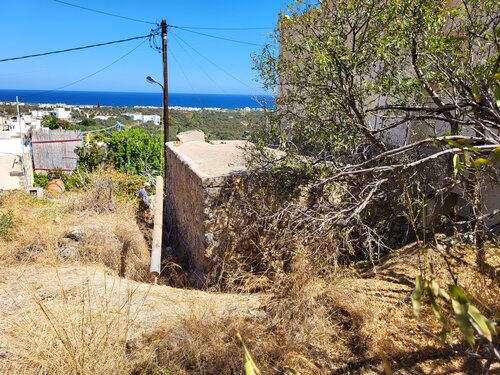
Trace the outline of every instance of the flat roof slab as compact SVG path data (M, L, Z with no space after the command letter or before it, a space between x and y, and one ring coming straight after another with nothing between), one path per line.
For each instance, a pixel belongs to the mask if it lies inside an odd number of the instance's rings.
M177 142L168 142L167 147L173 151L194 173L207 182L219 180L219 178L246 173L247 171L243 147L249 142L236 140L237 141L214 141L210 142L194 141L190 141L185 143Z

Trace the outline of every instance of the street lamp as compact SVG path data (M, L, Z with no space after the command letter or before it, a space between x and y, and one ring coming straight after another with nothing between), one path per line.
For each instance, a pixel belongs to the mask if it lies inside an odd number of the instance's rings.
M164 87L163 86L160 82L156 81L155 79L150 76L147 76L146 79L147 82L151 84L158 84L162 89L162 91Z
M146 76L146 81L151 84L158 84L162 88L163 96L163 119L164 141L164 171L163 169L164 177L164 189L166 189L167 175L167 151L166 144L169 140L168 114L168 93L165 86L160 83L150 76Z

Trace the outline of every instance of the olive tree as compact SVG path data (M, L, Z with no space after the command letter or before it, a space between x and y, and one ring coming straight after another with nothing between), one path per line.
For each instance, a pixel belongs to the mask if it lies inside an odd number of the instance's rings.
M264 86L275 94L274 105L266 107L267 123L253 132L253 140L258 146L251 159L258 175L253 202L247 206L255 224L246 229L261 257L261 263L278 257L284 267L297 248L302 248L320 267L343 260L376 260L382 253L413 240L424 242L432 238L438 251L438 240L449 234L462 234L462 240L476 240L478 264L482 265L483 241L498 234L500 213L497 201L485 203L499 189L500 127L500 2L492 0L327 0L317 3L295 0L281 16L273 40L254 61ZM418 277L412 300L418 316L422 295L426 293L436 317L443 325L440 338L445 339L449 329L447 314L453 315L467 342L474 346L474 335L479 336L484 344L475 356L486 360L484 374L493 362L500 360L495 327L468 300L449 267L453 282L447 291L438 287L436 281ZM440 303L453 307L441 309ZM269 147L285 152L269 151Z
M301 189L301 200L307 194L306 205L296 204L297 210L285 210L304 223L304 228L322 227L322 237L334 230L344 232L349 249L370 255L413 238L422 239L434 232L475 231L479 240L493 231L499 210L485 210L481 195L485 190L498 188L497 172L500 153L500 39L500 6L497 1L481 0L453 1L421 0L335 0L316 5L295 0L282 15L272 43L253 59L264 86L275 93L275 106L267 108L268 122L253 134L258 145L276 147L286 152L286 156L263 162L265 151L260 154L257 165L270 167L282 182L292 176L296 180L292 187ZM307 238L312 230L306 230L299 238Z

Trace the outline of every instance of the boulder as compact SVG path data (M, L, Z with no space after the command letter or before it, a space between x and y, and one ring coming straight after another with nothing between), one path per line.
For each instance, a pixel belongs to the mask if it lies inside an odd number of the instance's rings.
M67 246L63 246L58 249L58 258L62 260L67 260L74 259L78 255L78 251L75 247Z
M75 226L66 233L64 237L67 238L71 239L75 241L79 241L83 240L86 236L86 234L82 226Z

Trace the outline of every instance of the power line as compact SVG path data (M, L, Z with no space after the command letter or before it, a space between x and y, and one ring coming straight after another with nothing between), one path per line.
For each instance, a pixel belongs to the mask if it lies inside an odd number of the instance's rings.
M170 26L182 29L199 30L211 30L232 31L236 31L255 30L271 30L275 28L273 27L196 27L182 26L178 26L170 25Z
M236 43L261 47L261 45L259 44L243 41L227 38L213 35L199 32L180 27L179 26L169 25L172 28L178 29L183 31L200 35L216 39L233 42Z
M114 17L128 20L143 23L156 25L158 23L133 18L122 16L115 14L102 11L74 4L59 0L53 0L56 2L70 6L77 8L83 9L88 11L97 13Z
M237 81L241 84L250 89L256 93L257 93L257 90L253 87L250 86L246 83L230 73L208 58L202 54L193 47L183 39L179 36L177 34L177 38L196 53L197 54L221 71L228 76L233 79Z
M144 20L123 16L113 13L102 11L96 9L90 8L75 4L60 0L53 0L56 2L67 5L73 7L78 8L92 12L110 16L113 17L138 22L157 25L157 23L155 22ZM173 27L184 29L188 29L195 30L193 29L202 30L221 30L232 31L255 30L269 30L275 27L207 27L185 26L167 25Z
M0 63L2 62L18 60L30 58L63 53L73 51L86 49L103 46L120 43L122 43L145 38L149 38L157 34L151 33L144 36L140 36L124 39L113 41L85 46L66 49L42 53L9 58L0 59Z
M198 63L194 57L190 54L184 46L180 43L179 38L175 33L170 34L173 36L177 43L177 44L193 62L216 87L223 92L227 94L227 91L221 86L220 86L218 82L211 77L203 67L202 65Z
M117 63L129 55L141 46L147 41L145 40L144 40L131 50L117 59L97 71L82 78L78 80L65 85L61 86L57 88L28 95L22 96L19 97L22 98L29 98L35 96L43 95L60 90L81 82L93 76L94 76L108 68Z
M182 65L173 53L170 47L168 47L168 50L176 63L179 69L191 88L194 93L195 90L189 78L182 68Z

